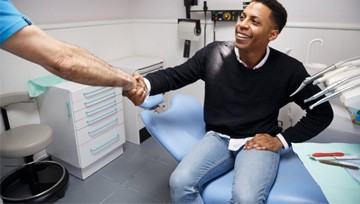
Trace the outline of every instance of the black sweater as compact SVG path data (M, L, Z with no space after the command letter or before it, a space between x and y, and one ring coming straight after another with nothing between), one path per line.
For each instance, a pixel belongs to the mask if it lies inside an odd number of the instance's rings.
M311 85L307 85L304 89L291 98L290 96L298 87L308 74L301 62L289 56L271 48L269 57L263 66L257 69L251 69L247 68L237 61L233 42L214 42L200 50L191 58L186 62L178 66L159 71L146 75L151 84L151 95L162 93L180 88L201 79L205 82L204 117L207 131L211 130L231 136L233 138L242 138L253 136L257 133L267 133L274 136L281 132L288 144L306 141L317 135L327 127L331 122L333 118L333 113L329 103L325 103L310 110L309 107L312 103L304 103L303 100L309 97L320 91L319 87ZM277 120L280 108L292 101L298 104L302 109L306 109L307 113L296 125L283 131L278 125Z

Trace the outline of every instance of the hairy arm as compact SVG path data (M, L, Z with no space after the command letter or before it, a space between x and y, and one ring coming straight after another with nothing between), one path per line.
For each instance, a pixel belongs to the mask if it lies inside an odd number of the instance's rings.
M99 86L110 86L123 87L126 91L136 87L136 80L130 75L112 66L83 49L57 40L53 38L34 25L30 25L23 28L12 36L1 45L1 48L13 54L42 66L50 72L63 78L72 81L84 84Z

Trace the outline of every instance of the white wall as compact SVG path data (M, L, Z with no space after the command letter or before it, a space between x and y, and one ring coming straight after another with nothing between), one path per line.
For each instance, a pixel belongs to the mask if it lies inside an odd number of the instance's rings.
M358 24L360 23L360 14L357 9L360 8L360 1L356 0L340 0L342 1L334 0L303 0L299 1L289 0L279 0L284 6L288 12L288 22L294 22L321 23Z
M132 4L132 0L32 0L28 1L20 0L12 0L17 9L26 15L31 18L34 23L40 25L49 24L68 23L90 21L108 20L127 19L131 18L132 10L133 12Z

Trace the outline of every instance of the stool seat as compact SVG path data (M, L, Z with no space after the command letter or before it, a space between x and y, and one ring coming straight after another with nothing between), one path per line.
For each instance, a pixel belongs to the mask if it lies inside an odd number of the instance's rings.
M0 151L2 157L14 158L23 157L29 156L39 152L47 148L51 144L53 140L52 136L53 132L51 128L45 125L39 124L29 124L31 125L26 125L18 127L13 128L5 132L0 135L0 146L1 144Z

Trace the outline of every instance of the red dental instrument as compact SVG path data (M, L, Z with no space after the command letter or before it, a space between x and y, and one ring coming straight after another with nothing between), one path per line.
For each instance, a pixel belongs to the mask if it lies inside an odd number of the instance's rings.
M320 157L335 156L342 156L346 155L342 152L316 152L318 153L313 153L312 156L315 157Z

